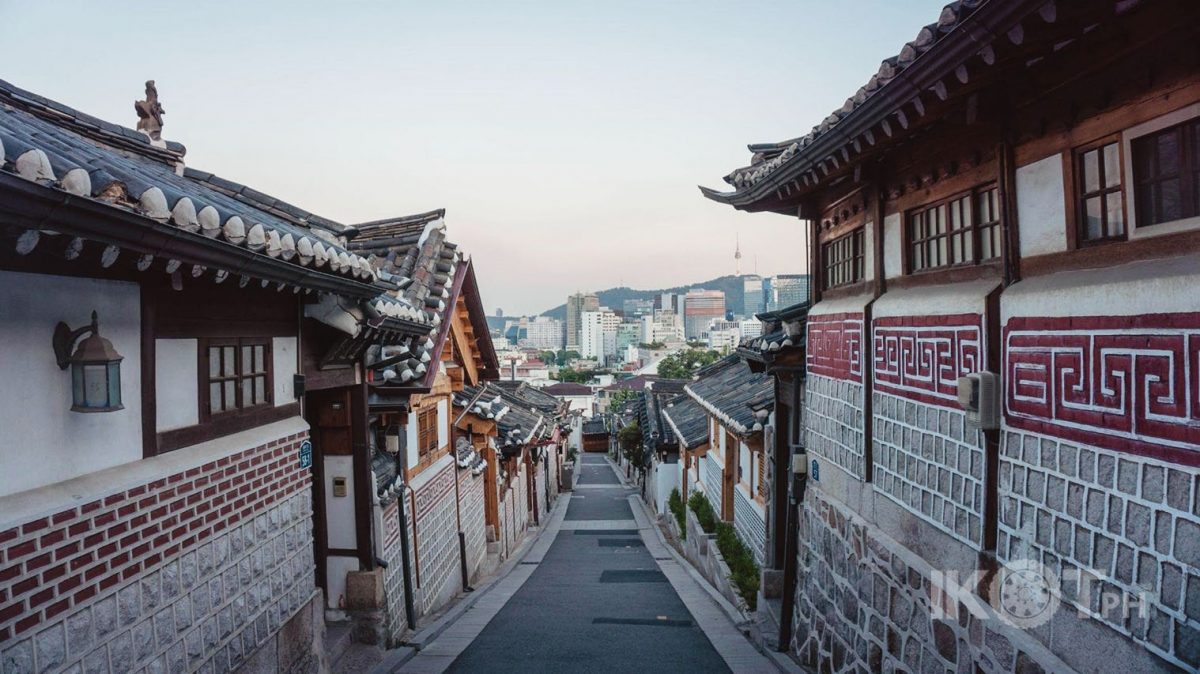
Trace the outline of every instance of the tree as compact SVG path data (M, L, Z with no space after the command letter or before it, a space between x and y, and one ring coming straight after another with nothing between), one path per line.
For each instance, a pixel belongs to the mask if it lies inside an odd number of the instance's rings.
M634 422L620 430L618 434L618 442L623 454L630 462L635 467L643 470L644 450L642 446L642 435L638 422Z
M576 370L568 367L564 367L559 370L557 374L552 374L552 378L562 382L585 383L592 379L595 373L591 370Z
M552 359L558 366L563 367L571 360L581 358L580 352L573 350L559 350L556 355L552 353L553 358Z
M618 408L629 400L636 398L639 394L635 391L631 389L619 389L612 394L609 404L609 409L614 409Z
M690 348L667 356L660 361L658 367L658 375L665 378L676 379L690 379L698 369L714 363L722 357L718 351Z

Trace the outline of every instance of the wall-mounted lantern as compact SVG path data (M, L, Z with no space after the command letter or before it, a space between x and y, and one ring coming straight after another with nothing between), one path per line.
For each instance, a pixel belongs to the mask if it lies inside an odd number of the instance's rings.
M65 322L59 322L56 326L53 337L53 346L57 362L61 370L71 366L73 404L71 410L78 412L108 412L122 410L120 364L123 358L113 347L110 341L100 336L97 313L93 311L91 324L73 331ZM91 334L73 349L78 339L87 333Z

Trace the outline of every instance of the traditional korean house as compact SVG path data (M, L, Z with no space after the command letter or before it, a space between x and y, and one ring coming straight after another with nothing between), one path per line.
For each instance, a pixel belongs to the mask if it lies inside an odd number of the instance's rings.
M733 191L704 190L707 197L740 209L798 217L809 229L814 292L806 323L805 442L812 468L800 525L800 569L794 649L808 665L867 670L1026 667L1048 671L1170 671L1200 669L1200 511L1197 502L1200 432L1197 283L1200 279L1200 52L1200 4L1180 0L1072 2L1068 1L952 2L815 129L793 140L751 146L752 163L726 177ZM949 615L911 582L916 577L957 598ZM1038 602L1012 602L1014 586Z
M597 417L583 421L582 428L582 452L603 453L609 451L610 431L605 419Z
M137 108L142 119L134 132L0 81L0 397L0 430L0 672L229 670L242 666L262 671L305 669L319 657L327 585L319 541L322 486L309 468L362 437L345 419L366 411L352 352L369 344L403 344L428 331L427 318L396 297L367 258L347 248L356 231L235 182L185 166L183 145L161 139L162 110L152 81ZM341 395L341 407L309 405L320 388Z
M371 450L375 503L365 519L360 512L339 512L340 525L327 528L331 533L353 527L375 533L374 554L383 564L363 565L330 542L330 564L336 557L348 579L373 589L374 597L363 608L384 607L383 640L396 644L406 628L445 605L466 588L479 562L477 543L483 539L483 475L470 451L459 452L455 442L453 401L455 393L498 376L498 362L490 338L472 262L447 240L443 210L360 224L351 248L375 260L380 276L396 286L393 295L407 306L416 307L428 325L419 339L370 349L366 354L367 449ZM355 573L382 574L382 583L370 577L357 580ZM366 620L380 623L368 610Z
M761 566L766 540L766 503L768 491L764 441L764 431L770 424L774 401L772 380L769 376L752 371L745 360L734 353L696 372L696 380L687 384L684 389L687 395L706 411L708 418L708 450L697 456L698 488L705 494L722 520L733 523L736 531Z
M766 542L763 559L761 588L766 602L759 604L759 610L774 628L769 638L777 634L776 645L783 644L785 649L791 641L797 573L797 546L798 506L806 486L808 459L804 447L805 418L803 414L806 342L805 327L809 303L802 303L757 315L765 327L762 335L742 342L736 352L754 372L763 372L771 376L774 386L773 422L764 438L766 478ZM828 425L829 421L818 412L807 419L815 430Z
M679 467L680 449L678 440L667 424L662 412L666 407L682 395L685 382L677 380L659 380L646 383L637 399L637 422L642 435L642 446L645 453L645 473L644 496L659 514L667 512L666 503L672 489L680 487L680 472Z

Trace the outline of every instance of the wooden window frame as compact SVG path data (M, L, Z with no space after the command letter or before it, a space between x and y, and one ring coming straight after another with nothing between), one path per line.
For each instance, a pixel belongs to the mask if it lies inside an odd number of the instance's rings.
M1194 117L1132 138L1129 142L1131 175L1129 182L1135 205L1135 226L1139 229L1200 217L1200 150L1196 151L1197 156L1192 156L1192 146L1200 146L1200 118ZM1151 222L1146 210L1149 200L1142 190L1149 183L1138 171L1138 146L1169 133L1178 133L1180 150L1178 179L1180 186L1181 215L1176 218ZM1128 212L1126 215L1128 231Z
M1070 191L1067 201L1070 210L1068 220L1073 248L1080 248L1128 240L1130 228L1128 182L1125 165L1126 161L1124 144L1119 133L1114 133L1099 138L1071 149L1069 153L1069 174L1068 178ZM1123 221L1121 233L1091 239L1086 236L1087 226L1087 216L1086 203L1088 199L1098 197L1103 198L1112 193L1119 193L1121 197L1121 214ZM1099 165L1101 186L1097 191L1086 192L1083 164L1085 154L1096 150L1100 151ZM1103 148L1114 144L1118 154L1119 176L1117 185L1113 187L1104 187L1104 173ZM1104 230L1108 230L1107 209L1102 212Z
M820 257L821 261L821 275L820 280L823 289L828 290L845 286L849 286L862 281L865 277L865 226L860 225L838 236L821 243ZM848 249L843 255L839 248L843 246ZM834 252L840 253L835 257Z
M212 337L198 339L199 371L199 420L201 425L220 419L253 417L263 410L272 408L274 404L274 375L272 345L271 337ZM210 348L234 347L234 376L221 376L216 379L210 377ZM234 407L215 412L211 409L210 384L216 381L234 381ZM242 381L264 376L264 400L250 405L244 405ZM263 370L250 373L243 372L242 348L263 346Z
M904 211L902 223L902 265L905 275L912 276L943 272L947 270L992 264L1000 260L1003 253L1004 240L1001 236L992 257L982 258L983 236L1002 229L1002 217L999 205L999 187L997 181L988 181L931 202L924 203ZM953 249L951 242L952 236L965 235L964 240L970 242L971 252L969 259L965 257L957 262L947 262L932 266L926 265L915 269L915 246L944 239L946 243L947 261L951 257ZM970 223L951 229L947 221L945 230L936 234L915 238L916 219L944 208L945 217L949 218L951 205L966 199L963 213L969 215ZM994 193L995 218L982 222L983 195Z
M421 461L433 455L440 449L439 418L437 406L432 406L419 411L417 424L418 436L418 456Z

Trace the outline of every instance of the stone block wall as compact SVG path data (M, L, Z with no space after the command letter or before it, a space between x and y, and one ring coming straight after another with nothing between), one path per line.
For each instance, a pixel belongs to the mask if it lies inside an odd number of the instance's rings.
M486 554L486 527L484 507L484 475L472 476L470 470L459 470L459 515L463 532L467 564L468 578L474 578Z
M455 493L455 466L448 456L435 463L414 480L414 505L413 518L415 532L416 583L415 602L417 616L425 616L449 602L461 587L460 553L457 534L457 499Z
M711 452L702 458L700 467L701 481L705 494L716 511L720 512L721 505L723 478L723 471Z
M809 489L801 512L799 537L801 574L798 584L793 648L803 664L823 672L1067 672L1066 665L1028 634L999 620L986 604L975 607L946 599L951 596L930 566L879 529L823 495L820 489Z
M982 433L967 426L963 411L911 400L876 391L873 400L873 454L877 492L954 537L976 548L981 547L984 503L984 477L986 460Z
M766 539L765 516L764 508L751 500L740 487L734 487L734 525L736 533L752 552L756 563L762 566Z
M79 670L90 672L173 671L230 671L252 658L287 664L311 656L312 629L281 647L278 634L310 605L316 594L313 557L311 476L297 461L297 450L307 434L296 433L76 506L70 506L0 533L0 671L16 673Z
M408 626L405 608L403 573L403 548L399 516L400 499L396 499L386 506L382 512L383 532L383 557L389 563L384 572L384 588L386 607L385 633L388 647L398 644ZM406 490L403 497L407 513L411 516L411 501Z
M854 381L810 374L806 382L804 410L805 428L808 452L845 470L852 476L861 478L864 473L863 462L863 422L864 414L863 383Z
M1187 669L1200 669L1200 472L1184 466L1009 429L1004 433L999 472L1000 517L997 555L1003 561L1033 559L1045 564L1061 581L1062 599L1081 613L1112 628L1165 659Z

